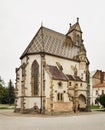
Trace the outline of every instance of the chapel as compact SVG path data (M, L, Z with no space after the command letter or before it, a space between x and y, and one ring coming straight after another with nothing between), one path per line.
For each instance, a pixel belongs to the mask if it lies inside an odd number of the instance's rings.
M15 97L16 95L15 104L15 112L28 113L32 112L44 114L49 113L49 114L58 113L85 111L90 111L90 99L89 70L89 61L87 57L86 49L84 45L82 35L82 31L79 23L79 19L78 17L76 23L72 25L70 23L70 26L66 34L61 33L45 27L41 25L41 26L23 53L20 58L21 62L21 65L17 68L16 69L16 80Z

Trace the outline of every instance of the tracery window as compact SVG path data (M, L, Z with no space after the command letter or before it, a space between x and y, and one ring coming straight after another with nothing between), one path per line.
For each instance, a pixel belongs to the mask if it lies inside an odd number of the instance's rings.
M31 89L32 95L38 95L38 84L39 70L39 66L36 60L35 60L32 65L31 72L32 70L31 75L31 83L32 91Z

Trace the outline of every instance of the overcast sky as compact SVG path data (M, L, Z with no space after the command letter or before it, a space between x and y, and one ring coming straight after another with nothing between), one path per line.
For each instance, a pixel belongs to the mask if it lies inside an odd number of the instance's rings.
M105 71L105 0L0 0L0 75L2 78L6 83L11 79L15 84L15 68L20 66L20 57L23 52L36 33L40 27L41 25L41 21L43 22L43 26L47 27L56 31L66 34L69 28L69 23L75 24L74 23L76 22L76 18L79 17L79 22L83 33L83 37L85 48L86 46L88 58L90 62L90 70L100 69L104 71Z

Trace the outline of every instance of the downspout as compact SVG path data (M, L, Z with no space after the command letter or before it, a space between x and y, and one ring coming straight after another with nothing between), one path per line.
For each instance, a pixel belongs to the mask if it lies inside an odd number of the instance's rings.
M43 93L43 89L44 83L43 85L44 75L43 63L44 57L44 47L43 34L43 27L41 23L41 27L42 41L42 46L41 59L41 98L40 98L41 100L41 104L40 113L44 112L43 111L43 98L42 100Z

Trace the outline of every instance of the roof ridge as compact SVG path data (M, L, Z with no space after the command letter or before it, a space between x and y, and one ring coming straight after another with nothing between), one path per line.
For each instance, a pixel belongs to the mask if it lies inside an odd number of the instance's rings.
M54 32L64 36L67 36L64 34L59 32L52 29L48 28L44 26L42 26L43 28Z

